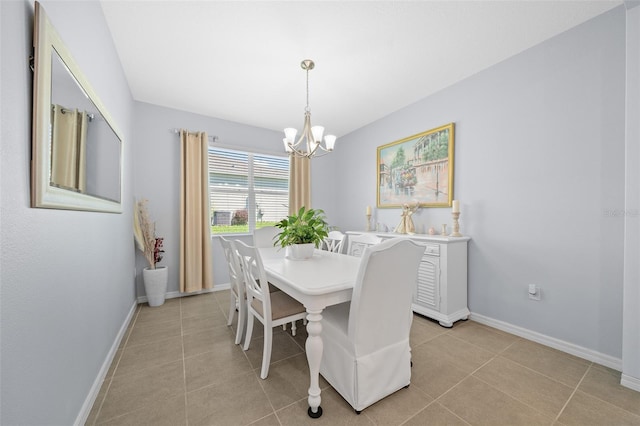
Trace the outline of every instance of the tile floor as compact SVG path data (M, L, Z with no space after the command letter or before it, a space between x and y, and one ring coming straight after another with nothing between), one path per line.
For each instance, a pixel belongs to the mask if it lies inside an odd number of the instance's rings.
M601 366L471 321L458 322L449 330L421 316L415 316L411 333L413 365L411 386L373 405L357 415L325 381L321 379L323 416L316 420L306 417L308 370L303 350L306 331L300 326L296 338L278 328L274 330L274 346L269 376L265 381L259 378L263 330L257 324L250 349L246 353L234 343L234 327L227 327L228 291L212 293L170 300L160 307L139 306L91 411L87 425L305 425L640 425L640 393L620 386L620 373Z

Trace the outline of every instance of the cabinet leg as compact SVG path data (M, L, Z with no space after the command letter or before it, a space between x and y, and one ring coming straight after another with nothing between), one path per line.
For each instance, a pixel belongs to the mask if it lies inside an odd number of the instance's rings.
M451 328L453 324L452 322L439 321L439 323L442 327Z

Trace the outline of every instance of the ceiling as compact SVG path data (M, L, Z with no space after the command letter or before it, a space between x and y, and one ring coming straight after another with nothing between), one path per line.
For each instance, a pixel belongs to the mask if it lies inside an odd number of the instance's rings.
M309 74L310 105L312 124L325 126L326 132L339 137L400 109L621 4L622 1L519 0L483 1L195 1L101 0L104 13L135 100L275 130L291 127L302 128L306 95L305 72L299 64L305 58L314 59L316 66Z

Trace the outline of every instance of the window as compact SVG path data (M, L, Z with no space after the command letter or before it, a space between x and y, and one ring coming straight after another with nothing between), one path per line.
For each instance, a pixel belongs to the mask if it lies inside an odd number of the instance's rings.
M249 233L257 228L273 225L288 215L289 159L285 157L209 147L209 185L212 234L237 233Z

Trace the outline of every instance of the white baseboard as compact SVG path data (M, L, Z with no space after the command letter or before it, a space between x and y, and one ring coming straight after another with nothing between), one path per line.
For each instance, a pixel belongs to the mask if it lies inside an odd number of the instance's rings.
M106 376L112 363L118 348L126 332L136 310L137 303L133 303L130 310L117 335L111 348L108 353L96 378L73 425L81 426L85 424L97 397Z
M633 377L628 375L622 374L621 379L621 385L634 390L640 392L640 378Z
M618 371L622 371L622 360L605 354L545 335L517 326L472 312L470 319L480 323L521 337L584 359L590 361L600 364Z
M230 283L227 283L218 285L211 289L202 290L198 292L188 293L188 294L177 291L169 292L165 294L165 299L177 298L182 297L194 295L214 292L226 290L230 289ZM137 303L139 304L147 302L146 294L142 296L137 297Z

